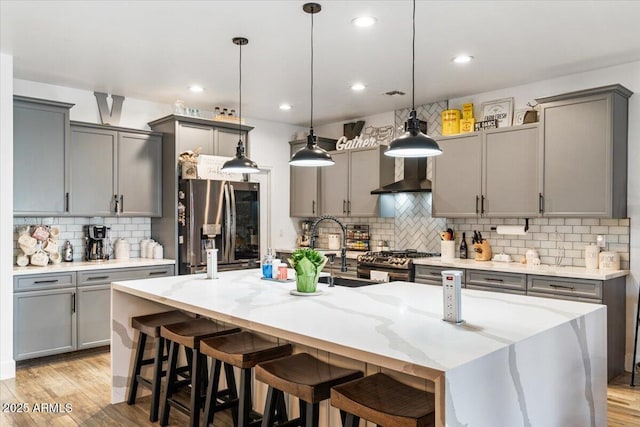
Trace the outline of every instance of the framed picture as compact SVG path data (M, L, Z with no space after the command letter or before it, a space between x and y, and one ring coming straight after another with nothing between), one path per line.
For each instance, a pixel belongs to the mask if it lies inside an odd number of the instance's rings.
M514 98L509 98L485 102L481 104L481 116L483 121L494 119L498 120L498 126L499 128L511 126L512 124L513 110Z
M514 114L513 123L514 126L524 124L524 119L525 115L528 110L528 109L524 108L526 109L521 109L515 110Z

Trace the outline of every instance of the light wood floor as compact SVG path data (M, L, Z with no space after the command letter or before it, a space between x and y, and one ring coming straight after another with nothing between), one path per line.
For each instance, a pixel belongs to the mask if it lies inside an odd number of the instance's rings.
M0 400L2 407L0 414L0 426L73 426L77 425L90 426L145 426L158 425L148 422L149 397L139 399L135 405L130 406L125 403L110 405L110 360L108 350L103 349L91 351L79 352L68 355L45 358L19 365L14 379L0 381ZM630 387L630 374L625 374L610 383L608 389L608 425L612 427L625 426L640 426L640 385L634 388ZM186 416L175 410L171 410L170 426L184 426L188 420ZM230 418L225 412L216 415L216 426L231 427ZM29 404L29 413L4 412L12 408L10 404ZM65 411L65 404L70 405L70 411ZM46 413L47 405L54 412ZM640 384L640 378L636 378L636 383ZM59 408L54 407L56 403L60 404Z

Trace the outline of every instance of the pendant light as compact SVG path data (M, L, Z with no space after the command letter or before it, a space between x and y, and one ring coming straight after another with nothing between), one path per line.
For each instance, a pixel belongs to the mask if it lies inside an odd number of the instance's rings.
M415 108L415 17L416 1L413 0L412 33L412 109L408 120L407 121L405 133L391 142L388 149L384 154L393 157L423 157L436 156L442 154L442 151L435 140L420 131L419 126L419 122Z
M307 145L303 148L297 151L292 157L289 164L293 166L313 167L322 166L329 166L335 163L331 157L327 152L317 145L316 137L313 128L313 69L314 61L313 38L313 15L321 11L321 6L316 3L307 3L303 5L303 10L311 15L311 104L310 129L307 139Z
M238 142L236 156L232 159L224 163L221 169L221 172L234 173L256 173L260 171L256 163L244 156L245 148L242 139L242 86L242 46L248 44L248 38L236 37L232 39L233 43L239 46L239 103L238 126L239 140Z

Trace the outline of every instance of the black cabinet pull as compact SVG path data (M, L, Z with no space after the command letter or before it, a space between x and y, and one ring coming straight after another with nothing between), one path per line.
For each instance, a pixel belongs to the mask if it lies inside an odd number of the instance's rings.
M575 288L570 286L566 286L560 285L549 284L550 287L555 288L562 289L573 290L571 291L575 290Z
M56 283L60 280L56 279L51 279L53 280L44 280L34 281L34 284L43 284L52 283Z
M479 212L479 197L480 196L476 195L475 208L476 213L478 216Z
M76 296L75 292L71 294L72 300L72 311L70 312L75 313L76 311Z
M117 193L116 195L115 193L113 197L114 201L114 213L118 213L119 211L119 201Z
M346 214L347 210L346 205L346 200L343 200L343 214Z
M484 205L485 197L483 194L481 197L481 214L484 214L485 212Z
M65 212L69 212L69 192L66 192L65 195Z
M544 197L541 192L540 194L539 192L539 213L544 213Z
M441 273L439 272L429 272L430 275L435 276L441 276Z
M109 276L96 276L94 277L88 277L87 280L88 281L104 280L109 279Z
M316 204L315 199L313 202L312 200L312 214L314 214L315 216L316 210L315 206Z
M123 213L124 202L123 201L123 196L121 193L120 198L120 213Z
M503 279L491 278L485 278L486 281L494 282L503 283Z
M350 214L351 212L351 201L349 201L351 200L347 201L347 214Z
M164 275L168 273L168 270L164 270L162 271L153 271L149 272L150 277L151 276L156 275Z

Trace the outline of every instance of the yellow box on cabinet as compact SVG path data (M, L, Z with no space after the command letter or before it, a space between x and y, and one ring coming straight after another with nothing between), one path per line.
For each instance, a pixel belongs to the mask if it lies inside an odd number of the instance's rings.
M457 134L460 132L460 110L454 109L447 110L443 110L441 115L442 119L442 136Z
M460 133L467 133L472 132L474 131L475 119L473 118L464 118L460 120Z
M474 108L473 103L465 103L464 105L463 103L462 117L463 119L467 119L474 118Z

